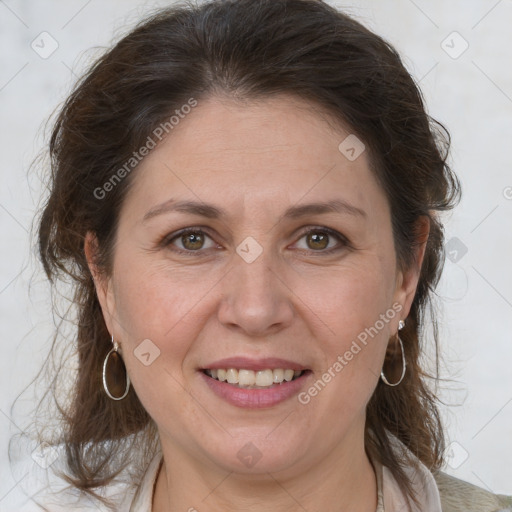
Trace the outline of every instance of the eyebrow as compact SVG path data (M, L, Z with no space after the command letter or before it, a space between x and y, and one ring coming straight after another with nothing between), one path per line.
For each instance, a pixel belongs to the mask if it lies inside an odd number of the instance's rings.
M188 201L179 201L171 199L150 209L143 217L143 223L154 217L171 212L179 212L197 215L212 219L223 218L228 217L228 213L223 208L202 202ZM310 215L314 215L332 213L346 214L366 218L367 215L365 211L343 200L336 199L326 202L320 202L294 206L287 209L281 218L286 218L295 219Z

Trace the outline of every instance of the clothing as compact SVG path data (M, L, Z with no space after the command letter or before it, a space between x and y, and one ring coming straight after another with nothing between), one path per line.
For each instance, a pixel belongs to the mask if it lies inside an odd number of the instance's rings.
M417 472L411 467L406 470L417 493L421 507L412 509L415 512L512 512L512 497L497 495L442 472L431 473L421 462ZM116 502L116 512L152 512L152 505L154 488L162 460L162 454L159 450L150 462L138 486L125 482L113 484L101 494ZM407 510L405 496L388 468L371 459L376 474L378 502L376 512L403 512ZM41 500L50 512L62 512L72 510L76 512L107 511L101 504L92 503L91 499L80 497L73 490L58 496L54 495L50 501ZM40 508L24 508L24 512L40 511ZM53 486L52 491L57 492L57 488Z
M498 495L487 491L481 488L442 472L439 472L434 476L440 493L443 512L460 512L465 511L469 512L473 511L478 512L501 512L512 511L512 496Z

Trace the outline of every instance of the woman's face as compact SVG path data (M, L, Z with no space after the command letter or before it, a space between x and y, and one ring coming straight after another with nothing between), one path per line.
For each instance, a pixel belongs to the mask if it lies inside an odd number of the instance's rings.
M397 272L389 205L369 166L367 154L350 133L330 127L312 105L283 96L243 105L218 97L200 102L140 164L121 211L111 277L97 287L108 328L119 343L133 385L141 401L158 426L163 445L173 452L175 461L194 460L203 466L238 472L299 472L320 461L336 460L341 450L360 450L363 445L365 407L377 383L390 336L396 333L399 319L406 318L417 282L417 271ZM233 383L221 382L205 374L206 369L229 370L226 377ZM306 370L294 381L267 385L290 375L290 370ZM258 382L264 389L249 388L251 382Z

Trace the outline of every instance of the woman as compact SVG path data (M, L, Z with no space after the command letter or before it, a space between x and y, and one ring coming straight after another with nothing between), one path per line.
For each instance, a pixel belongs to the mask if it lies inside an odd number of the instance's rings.
M41 216L39 238L41 258L49 279L72 278L77 316L78 367L75 384L62 411L65 464L62 476L76 489L114 510L155 511L285 510L420 511L512 510L512 499L487 492L441 473L445 439L427 371L420 366L420 338L427 324L424 313L441 272L443 236L439 213L452 207L459 196L458 181L446 163L448 139L441 126L427 116L420 93L394 50L380 38L329 5L313 0L237 0L164 10L135 29L98 60L67 101L59 115L51 139L52 173L49 198Z

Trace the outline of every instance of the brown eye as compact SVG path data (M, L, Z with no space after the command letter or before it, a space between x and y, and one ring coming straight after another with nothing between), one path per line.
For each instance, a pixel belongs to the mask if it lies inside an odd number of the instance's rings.
M188 250L196 250L201 249L204 242L204 237L202 233L198 232L192 232L181 235L181 241L184 248Z
M348 240L341 234L329 228L313 228L304 232L297 243L297 247L302 250L307 250L324 254L342 250L350 246Z
M329 243L329 235L325 233L321 232L312 232L306 235L307 242L309 247L314 250L322 250L327 248Z
M194 253L203 254L209 249L213 249L216 245L210 236L201 229L186 229L180 232L175 233L166 238L162 243L163 246L168 247L178 252L185 253Z

